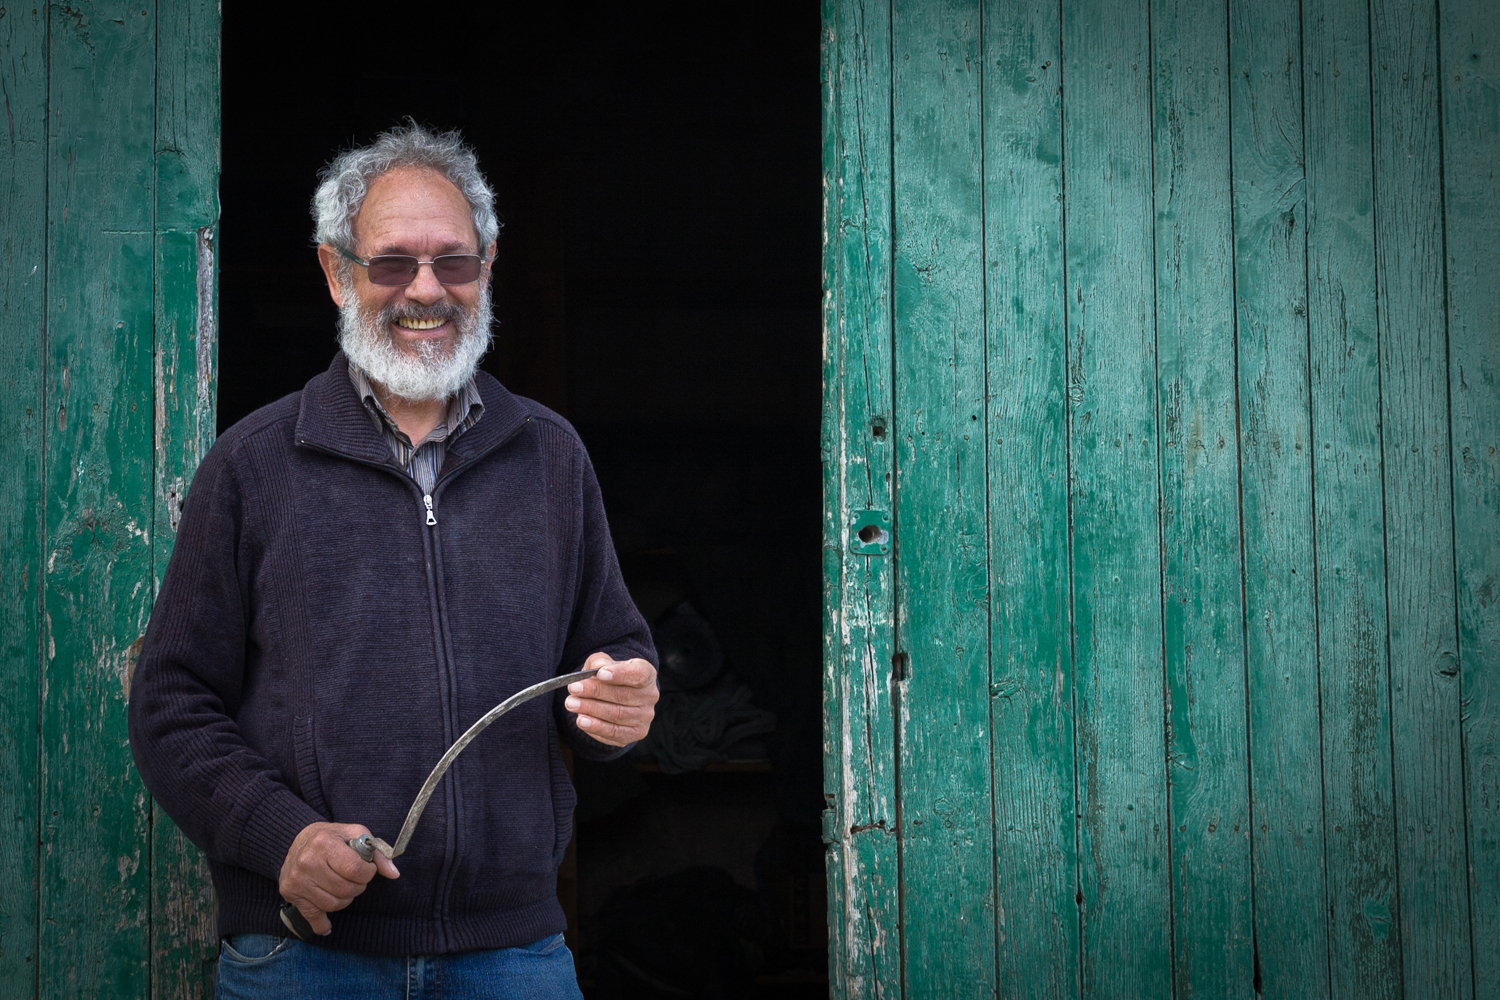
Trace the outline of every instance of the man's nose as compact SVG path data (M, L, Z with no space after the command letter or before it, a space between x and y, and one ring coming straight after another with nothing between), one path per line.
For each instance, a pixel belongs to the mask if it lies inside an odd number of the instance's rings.
M446 295L446 288L436 277L431 263L425 262L419 264L414 278L406 287L405 296L424 305L434 304Z

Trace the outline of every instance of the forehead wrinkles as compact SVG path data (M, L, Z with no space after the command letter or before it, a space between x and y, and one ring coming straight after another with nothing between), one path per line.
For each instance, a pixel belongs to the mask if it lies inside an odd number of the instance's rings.
M459 189L441 173L425 168L398 167L380 175L371 182L359 211L351 220L351 234L358 243L378 244L382 252L395 252L396 248L410 248L415 243L448 251L460 250L472 252L478 238L469 204Z

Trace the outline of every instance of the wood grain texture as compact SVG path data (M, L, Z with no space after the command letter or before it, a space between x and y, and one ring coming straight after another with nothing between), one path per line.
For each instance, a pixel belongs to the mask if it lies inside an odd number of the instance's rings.
M981 108L982 62L981 12L977 0L933 0L895 5L892 34L894 76L893 133L894 234L897 641L910 666L898 684L898 733L904 975L907 995L955 998L994 995L995 978L994 841L990 762L990 697Z
M188 482L213 439L216 379L215 280L219 130L219 20L217 3L202 0L159 7L157 28L155 144L155 369L154 374L153 597L165 571ZM183 1000L210 997L217 940L215 901L204 857L153 803L151 837L151 994L154 1000Z
M1461 692L1474 989L1479 1000L1500 998L1500 291L1496 263L1500 234L1500 5L1491 0L1442 4L1439 47L1446 254L1446 273L1459 673Z
M822 405L820 424L820 455L822 478L821 546L822 584L823 774L824 804L821 816L825 866L828 939L828 973L831 995L848 991L850 949L846 941L845 847L838 833L842 820L842 796L838 795L846 769L844 744L837 721L842 715L843 647L840 624L844 617L841 546L843 454L841 346L838 305L842 280L840 259L833 249L839 211L839 100L838 41L842 33L839 0L822 0L820 28L821 142L823 244L821 320Z
M1082 993L1083 997L1169 996L1172 989L1172 925L1165 750L1155 363L1150 66L1147 8L1143 1L1065 0L1062 10L1067 317L1069 378L1073 578L1079 783L1081 804Z
M1453 563L1447 345L1442 244L1442 208L1435 8L1431 0L1372 0L1371 14L1377 310L1381 366L1381 427L1394 781L1402 970L1407 997L1454 998L1472 996L1468 886Z
M1062 105L1058 5L1040 0L999 0L984 7L984 194L990 544L992 692L996 859L997 993L1007 998L1076 998L1079 990L1073 665L1070 644L1065 330L1062 255Z
M961 72L945 63L930 71L903 38L961 38L972 12L961 4L903 5L896 20L897 430L902 446L946 384L962 400L967 370L985 364L989 563L997 992L1027 995L1226 995L1362 997L1500 995L1500 723L1493 708L1500 637L1493 582L1500 559L1500 303L1495 302L1496 166L1500 158L1500 82L1493 68L1500 18L1492 3L1274 3L1099 5L1063 2L1059 43L1047 8L999 2L983 12L984 351L965 353L965 213L973 195L952 183L974 156L949 126ZM900 642L919 617L956 647L965 633L963 517L969 461L950 431L949 452L917 440L897 454ZM901 716L902 807L939 793L913 762L969 704L921 702L922 656L914 655ZM936 930L925 907L945 887L917 867L906 873L906 987L923 992L966 922ZM1069 754L1080 774L1082 930L1070 943L1065 892ZM1047 340L1058 266L1064 270L1065 350ZM907 591L948 587L949 603L907 616ZM1052 546L1058 508L1072 521L1070 576ZM1056 365L1066 364L1066 445L1055 435ZM1071 588L1072 650L1058 643L1058 595ZM980 789L980 762L968 760L940 779ZM1059 100L1039 56L1056 45L1062 52ZM902 863L941 856L934 845L907 838ZM1059 461L1070 469L1068 497L1049 493ZM906 239L911 218L924 220L928 244ZM913 519L960 528L914 536ZM1064 123L1055 163L1047 139L1052 121ZM909 142L933 151L906 161Z
M1230 98L1233 148L1236 322L1241 462L1240 484L1244 573L1256 959L1260 994L1268 1000L1298 1000L1329 995L1329 974L1315 592L1307 302L1307 270L1300 4L1238 0L1230 5Z
M1305 121L1308 212L1309 327L1319 642L1327 867L1329 885L1331 996L1337 1000L1374 1000L1401 994L1399 933L1394 933L1397 904L1385 596L1384 513L1381 485L1380 376L1375 279L1369 33L1366 6L1349 0L1308 0L1303 6Z
M886 3L827 0L824 24L824 164L825 580L835 604L825 625L829 645L825 660L825 788L832 812L826 835L830 841L831 985L837 995L874 998L899 994L901 975L895 726L892 669L894 649L894 557L854 555L849 549L849 527L856 509L894 510L891 260L891 96L890 9Z
M1006 996L1500 997L1500 13L1492 1L1231 0L1224 10L1175 0L1063 0L1059 11L1019 0L988 4L974 43L972 5L903 3L894 18L896 616L892 624L859 608L841 548L852 492L879 454L857 439L848 392L869 392L843 335L829 357L829 574L839 576L840 606L830 613L830 788L859 783L871 766L845 767L850 695L883 665L842 643L909 651L911 676L898 685L903 964L898 982L913 996L993 991ZM968 946L986 896L974 874L976 807L936 813L959 834L941 841L924 828L936 806L959 794L993 796L994 953ZM983 724L969 691L980 673L968 659L981 609L990 612L989 756L958 751ZM977 398L975 372L983 372L983 482L975 474L960 403ZM987 490L987 574L980 573L970 530L973 496ZM857 254L831 268L829 317L852 316L839 282L866 266ZM868 887L853 857L835 850L838 885ZM972 279L976 209L982 214L982 281ZM983 346L970 339L976 302L983 302ZM1077 903L1069 903L1069 865L1078 865ZM923 685L935 664L945 695Z
M0 776L0 872L4 872L5 888L0 894L0 995L19 998L35 996L38 958L38 853L39 682L42 650L42 462L45 434L42 378L46 337L47 60L45 8L10 11L0 22L0 92L4 101L7 128L0 134L0 318L0 438L5 444L0 470L0 594Z
M143 633L152 597L153 275L153 151L155 20L152 5L101 2L51 8L48 185L45 502L45 657L42 677L41 762L40 994L45 997L144 996L149 992L150 916L149 801L134 772L126 742L125 707L134 640Z
M1161 496L1162 602L1167 689L1168 779L1171 818L1175 997L1253 997L1255 992L1252 937L1245 659L1241 588L1231 191L1227 10L1187 0L1153 0L1151 12L1156 295L1155 324Z

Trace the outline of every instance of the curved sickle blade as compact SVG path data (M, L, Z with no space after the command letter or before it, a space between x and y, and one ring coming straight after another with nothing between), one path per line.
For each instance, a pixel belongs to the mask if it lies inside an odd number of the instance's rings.
M598 669L587 669L552 678L527 687L501 702L474 723L444 754L421 787L408 813L394 846L387 844L379 838L369 837L369 845L391 859L403 853L436 786L456 758L475 737L492 723L518 706L539 696L598 674Z

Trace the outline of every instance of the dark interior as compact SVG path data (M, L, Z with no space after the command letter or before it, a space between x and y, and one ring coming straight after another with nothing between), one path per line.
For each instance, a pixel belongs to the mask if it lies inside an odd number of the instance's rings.
M465 133L496 190L503 227L495 277L496 347L483 366L511 389L567 415L587 444L598 473L624 574L665 655L662 743L609 765L574 764L580 798L574 846L559 882L586 997L825 996L826 938L821 836L820 585L820 151L817 4L655 4L645 14L635 5L481 5L447 14L414 7L393 23L335 6L304 4L293 19L255 6L226 5L223 18L223 140L219 421L221 430L325 369L335 349L334 314L311 245L308 206L318 170L341 147L366 141L405 118Z

